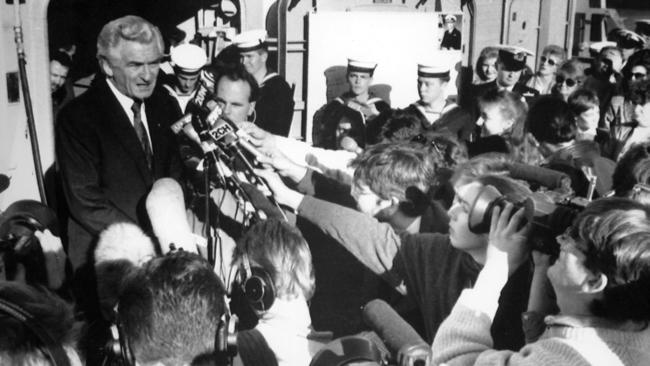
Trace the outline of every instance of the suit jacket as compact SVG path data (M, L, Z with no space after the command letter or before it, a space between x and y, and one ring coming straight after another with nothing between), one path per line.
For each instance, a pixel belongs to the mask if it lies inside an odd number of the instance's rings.
M179 178L181 171L179 153L174 136L169 127L180 116L173 100L163 91L157 87L153 94L144 102L153 153L152 170L147 165L145 155L132 124L127 115L110 89L106 79L95 82L88 91L65 106L59 114L56 127L56 152L66 199L70 208L71 219L68 224L69 238L69 255L73 268L77 269L86 262L91 251L91 244L105 227L115 222L133 222L147 229L148 223L144 202L154 180L167 176Z

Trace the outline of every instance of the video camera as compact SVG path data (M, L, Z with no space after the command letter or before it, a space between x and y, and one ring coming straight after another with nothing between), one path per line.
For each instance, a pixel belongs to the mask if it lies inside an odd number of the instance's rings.
M13 280L17 273L18 264L24 265L27 283L47 284L47 275L44 254L39 241L33 234L37 231L50 230L53 234L58 235L56 214L48 207L39 202L31 200L23 200L12 203L0 217L0 280Z
M495 207L504 208L506 203L510 201L514 206L513 213L524 207L526 221L532 223L532 230L530 236L530 241L532 249L555 256L559 255L559 246L554 238L563 233L572 223L575 218L586 206L590 201L581 197L571 197L559 195L552 195L542 192L534 193L523 201L516 201L507 195L502 195L494 186L486 185L481 190L471 205L468 221L470 230L477 234L489 233L492 214Z

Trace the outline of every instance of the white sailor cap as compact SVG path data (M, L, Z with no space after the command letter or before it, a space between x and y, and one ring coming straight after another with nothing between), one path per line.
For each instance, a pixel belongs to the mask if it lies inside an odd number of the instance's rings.
M233 37L233 42L236 46L240 52L245 52L252 51L258 49L266 48L267 31L260 29L256 29L243 32Z
M418 77L437 78L449 78L450 74L450 69L449 64L445 64L432 62L422 62L418 64Z
M589 49L597 54L604 48L607 47L615 47L617 46L616 42L610 41L601 41L599 42L595 42L590 44Z
M348 63L347 68L348 72L366 72L372 75L374 71L377 66L377 63L373 61L361 60L356 59L348 58Z
M171 60L176 70L186 74L193 74L198 73L207 61L207 56L205 51L199 46L187 43L172 48L170 52Z
M505 45L499 45L498 48L498 60L504 65L506 70L512 70L516 71L524 69L526 65L526 58L529 56L534 56L533 52L529 50L519 46Z
M445 22L456 22L457 20L456 16L452 14L449 14L444 17Z

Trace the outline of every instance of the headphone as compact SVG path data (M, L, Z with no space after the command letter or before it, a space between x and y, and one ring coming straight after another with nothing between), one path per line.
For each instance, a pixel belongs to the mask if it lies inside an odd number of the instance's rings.
M136 366L136 360L129 341L124 332L122 323L119 317L117 309L119 304L115 307L115 319L110 328L111 334L111 338L108 342L105 348L106 357L104 359L103 365L114 365L116 360L118 365L127 366ZM215 333L214 348L214 355L220 360L226 360L233 357L237 354L237 333L238 317L226 311L222 316L220 320ZM58 362L55 366L59 366Z
M54 340L54 338L34 316L18 305L3 299L0 299L0 311L19 321L27 327L38 339L41 345L39 349L47 358L51 362L53 366L70 366L70 361L63 347Z
M265 312L273 305L276 294L275 285L269 273L261 267L251 267L247 253L243 252L241 264L243 268L243 273L240 267L241 285L241 289L253 310L260 312Z

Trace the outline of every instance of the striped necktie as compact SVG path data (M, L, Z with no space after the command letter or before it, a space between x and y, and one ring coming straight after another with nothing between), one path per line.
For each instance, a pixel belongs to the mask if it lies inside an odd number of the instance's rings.
M134 117L133 121L136 134L140 142L146 157L147 165L151 171L152 168L152 163L153 155L147 132L141 117L141 111L142 101L135 100L131 108Z

